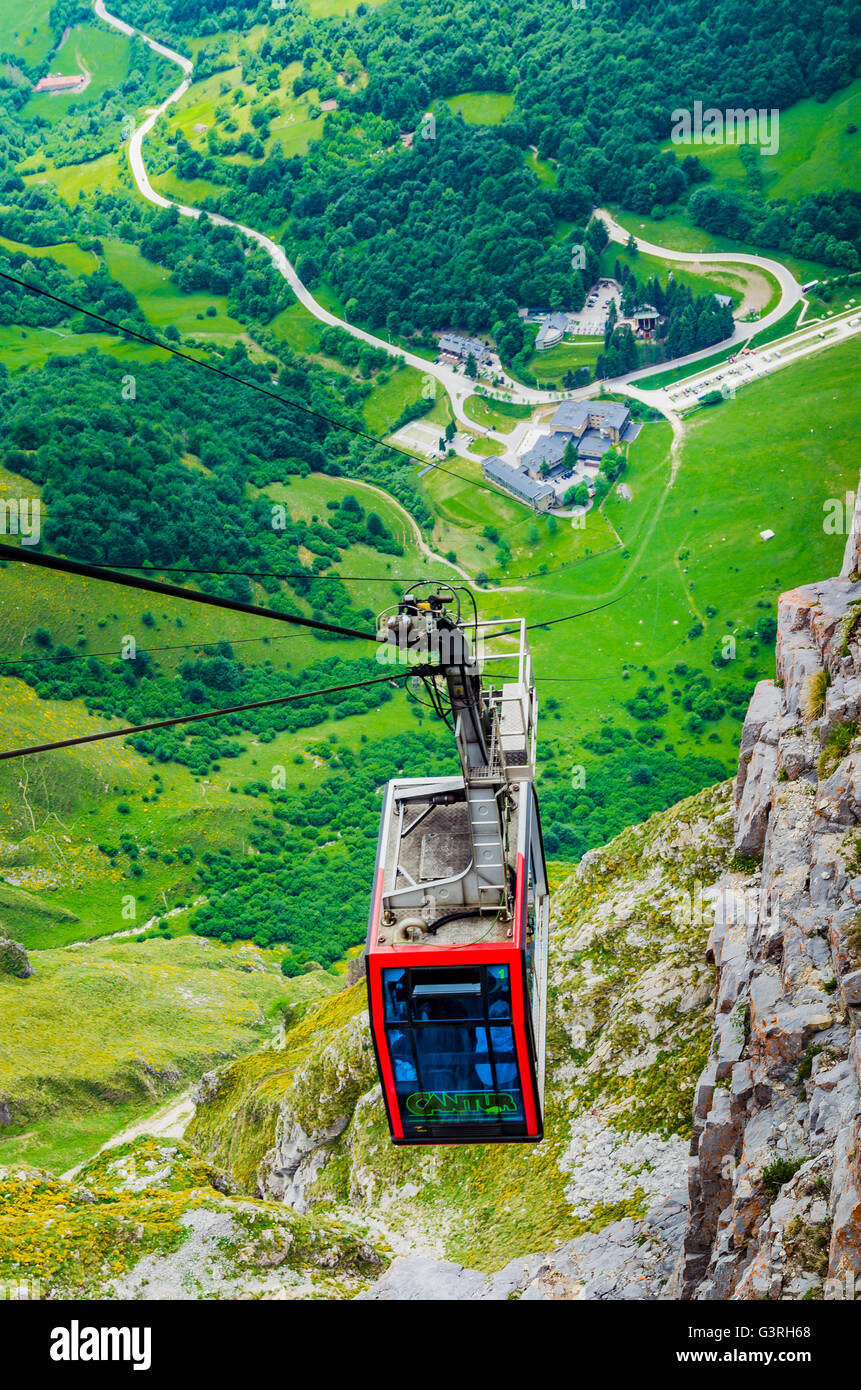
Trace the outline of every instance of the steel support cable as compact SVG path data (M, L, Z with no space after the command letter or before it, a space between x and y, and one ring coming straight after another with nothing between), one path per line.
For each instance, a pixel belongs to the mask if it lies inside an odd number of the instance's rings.
M397 454L414 465L428 464L428 460L415 457L399 447L379 438L360 428L337 420L300 402L292 400L249 380L147 335L121 325L117 322L0 269L0 277L27 290L50 300L74 312L86 315L117 333L163 350L180 359L253 390L279 403ZM468 483L472 486L499 496L500 490L437 464L432 467Z
M149 654L170 651L199 651L215 647L224 642L232 647L243 644L289 640L295 637L294 632L272 636L266 634L258 637L240 638L224 637L177 644L141 645L138 652ZM62 655L54 654L17 657L5 657L0 654L0 668L11 666L47 662L53 662L62 666L72 661L106 658L124 659L117 648L109 650L73 652L69 649Z
M308 618L234 600L126 574L111 569L34 552L0 543L0 559L14 560L53 570L167 596L191 601L242 613L347 637L378 642L376 634Z
M574 613L551 619L531 623L526 625L526 631L532 631L567 622L613 606L628 596L624 592L615 599L586 610L580 610ZM520 629L519 627L504 628L492 633L482 634L483 640L488 640L506 635L519 633Z
M290 695L216 710L180 716L136 726L128 727L0 752L0 761L46 752L143 733L264 708L278 706L294 702L357 689L393 681L396 677L388 675L326 688L295 693Z

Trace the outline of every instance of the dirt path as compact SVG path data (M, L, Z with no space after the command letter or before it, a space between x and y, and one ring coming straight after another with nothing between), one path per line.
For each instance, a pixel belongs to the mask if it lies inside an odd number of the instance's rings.
M88 938L66 943L64 949L68 950L137 936L145 931L152 929L158 922L185 912L187 908L183 907L168 910L158 913L141 925L104 935ZM200 897L191 906L195 907L200 905L206 900Z
M401 503L384 489L360 479L354 479L350 482L358 483L372 491L399 510L406 522L421 553L429 560L449 567L471 585L475 582L473 576L459 565L434 551L425 542L418 524L415 519ZM525 586L521 585L494 586L493 593L522 591Z
M111 1137L97 1152L101 1153L146 1135L168 1138L181 1138L195 1110L195 1105L191 1098L191 1087L186 1092L171 1101L151 1116L136 1122ZM72 1179L84 1164L79 1164L61 1175L65 1179Z

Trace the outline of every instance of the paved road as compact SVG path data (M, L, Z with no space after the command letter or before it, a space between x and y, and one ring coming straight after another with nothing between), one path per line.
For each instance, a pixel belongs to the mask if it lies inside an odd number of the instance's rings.
M726 347L747 342L749 338L782 318L802 297L801 286L786 266L775 260L748 253L728 253L684 252L662 247L635 237L639 250L654 257L675 262L727 264L738 263L749 265L771 274L779 283L781 294L778 305L753 324L738 324L732 336L706 349L630 374L625 380L635 382L668 369L696 362ZM612 216L606 209L598 208L596 212L606 224L612 241L626 244L630 234Z
M304 285L281 246L261 232L217 214L208 214L219 224L232 226L267 252L273 264L290 285L298 300L321 322L342 328L357 338L392 355L436 381L449 395L457 418L466 419L463 408L465 400L475 392L474 383L456 368L428 361L341 319L324 308ZM176 206L182 216L200 218L201 210L164 197L152 187L143 161L143 142L167 108L182 97L190 85L193 61L156 41L106 10L104 0L93 0L96 16L128 37L135 34L152 49L177 64L185 75L182 82L135 130L129 142L129 160L138 190L145 199L160 207ZM758 267L774 275L782 287L779 305L754 327L740 326L726 342L674 360L673 365L692 364L714 353L717 348L741 342L784 315L801 296L801 288L786 267L776 261L746 253L685 253L637 240L642 251L671 261L712 262L727 265L738 262ZM559 400L563 393L545 391L510 382L504 397L520 404L540 405ZM612 240L625 243L629 235L604 208L595 210L605 220ZM651 374L668 369L665 363L611 381L614 388L622 388ZM570 399L587 399L600 389L598 382L563 394ZM662 409L670 403L650 395L651 403ZM488 430L489 436L509 445L508 437Z
M436 380L449 395L458 417L463 418L463 401L475 392L475 383L462 372L444 364L432 363L346 321L324 308L304 285L282 247L263 233L218 214L207 213L215 223L235 228L266 251L275 267L288 283L299 301L321 322L344 329L357 338L402 360L408 365ZM153 49L179 65L185 75L183 81L158 107L151 110L146 119L133 133L129 142L129 160L138 190L146 200L162 208L176 206L183 217L198 218L203 215L200 209L180 203L166 197L153 188L146 170L143 157L143 142L166 110L180 99L189 88L193 64L191 60L159 43L108 12L103 0L94 0L94 11L99 18L126 35L135 34ZM510 388L518 400L542 402L556 398L553 393L528 390L511 381Z

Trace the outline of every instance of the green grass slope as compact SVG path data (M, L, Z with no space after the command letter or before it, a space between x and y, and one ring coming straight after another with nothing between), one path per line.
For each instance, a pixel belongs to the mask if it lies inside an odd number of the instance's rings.
M334 987L334 978L318 970L288 983L279 970L280 952L263 952L247 944L230 947L189 936L174 940L122 940L30 953L34 974L25 980L0 975L0 1012L3 1018L4 1043L0 1071L0 1093L6 1104L11 1123L0 1130L0 1164L19 1160L71 1164L87 1154L79 1150L75 1119L109 1115L112 1130L120 1128L124 1120L114 1113L118 1107L149 1105L199 1077L207 1068L264 1040L278 1026L273 1007L307 1001Z

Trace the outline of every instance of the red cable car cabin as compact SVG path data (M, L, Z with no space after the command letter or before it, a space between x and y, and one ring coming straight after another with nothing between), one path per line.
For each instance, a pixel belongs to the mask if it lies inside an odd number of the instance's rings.
M538 1142L543 1136L543 1089L548 907L546 873L537 804L530 780L510 781L512 767L501 786L469 789L462 778L396 780L388 784L383 807L366 957L367 983L374 1044L392 1138L395 1144ZM504 894L489 892L488 883L502 874Z

